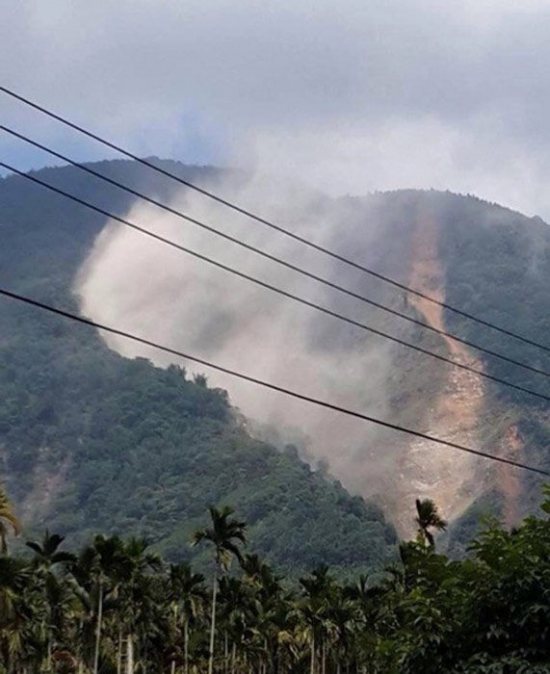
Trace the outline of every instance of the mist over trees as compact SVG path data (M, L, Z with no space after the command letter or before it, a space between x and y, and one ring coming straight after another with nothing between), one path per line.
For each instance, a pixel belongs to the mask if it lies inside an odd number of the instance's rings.
M519 524L519 514L539 512L540 480L518 477L518 526L510 531L493 523L477 534L482 513L502 511L503 496L487 465L475 477L490 486L458 522L449 522L450 549L461 557L442 555L446 512L421 496L414 509L414 497L398 502L415 534L413 542L398 544L396 533L380 506L352 495L334 478L331 464L308 462L294 445L277 447L255 438L245 417L230 404L227 392L177 363L160 369L144 358L127 359L109 349L97 333L3 300L0 316L0 441L3 451L0 471L14 504L0 500L0 548L6 540L9 552L0 555L0 651L7 674L33 674L46 671L87 674L149 674L153 672L232 674L307 672L311 674L533 673L549 671L549 550L547 517L529 517ZM381 257L388 273L407 247L411 228L425 212L436 213L440 224L438 246L450 302L499 323L520 322L522 331L543 342L548 332L549 240L545 224L473 199L447 194L406 191L343 201L356 219L341 244L349 251L362 231L366 213L379 216L388 233ZM13 288L74 312L80 309L74 283L105 221L13 178L0 181L1 266ZM545 409L494 386L483 398L480 441L495 447L511 422L517 427L521 456L533 466L548 468L548 427ZM417 425L445 383L442 373L405 356L395 359L387 389L393 411ZM336 423L328 444L332 457L349 459L358 493L367 479L380 485L380 467L397 480L395 436L375 445L367 458ZM124 215L132 202L114 190L99 189L69 168L44 171L51 182ZM101 169L139 188L145 183L165 200L172 196L166 186L146 181L141 171L129 162L106 162ZM486 371L538 388L534 375L520 375L507 365L485 360ZM316 349L330 349L336 329L313 323ZM437 482L437 454L431 451L419 469ZM468 337L500 350L500 341L469 327ZM11 538L21 519L25 527L26 550ZM235 557L230 565L220 552L214 574L213 551L226 549ZM346 349L357 342L346 332L337 348ZM482 289L490 287L491 314L486 313ZM184 168L189 177L210 175L210 170ZM216 504L210 526L203 517L207 505ZM546 356L538 354L530 362L548 368ZM444 318L458 331L466 327L448 315ZM463 476L457 472L449 477L457 488ZM195 531L199 542L215 544L188 546ZM400 309L415 310L399 296ZM510 289L504 302L498 288ZM236 514L221 508L234 503ZM414 338L426 339L415 327Z
M382 419L392 416L408 427L430 426L429 411L452 385L453 369L371 338L314 314L291 322L287 305L270 305L268 295L244 294L246 307L238 300L225 315L213 310L228 285L226 276L207 276L200 302L189 301L200 282L180 301L181 284L139 280L150 272L138 240L137 256L116 257L117 270L133 268L132 282L119 294L107 284L107 293L99 295L100 305L117 309L112 316L143 332L169 325L165 340L183 347L196 338L196 349L231 361L235 358L259 358L272 377L316 391L321 380L325 396L375 411ZM422 223L433 219L434 249L439 259L441 289L450 303L544 342L549 329L550 229L541 221L471 197L432 191L403 190L337 199L308 194L289 198L274 215L284 219L292 212L292 226L350 257L358 255L382 272L406 282L414 260L412 239ZM6 312L0 316L1 353L11 397L5 402L13 418L26 368L33 367L34 396L22 396L21 417L34 419L22 437L5 438L9 454L7 480L15 466L36 466L39 445L44 470L75 453L77 460L60 463L71 474L91 458L90 446L76 444L79 405L93 411L100 396L117 397L114 369L126 371L100 340L86 337L81 329L39 319L6 306ZM0 181L1 265L15 288L74 311L96 309L75 295L82 269L106 223L102 217L14 176ZM401 504L417 497L407 490L416 477L406 465L408 439L291 404L287 400L257 395L247 384L230 383L231 403L253 401L252 409L269 419L282 439L298 424L310 444L299 453L315 467L319 461L353 493L375 497L394 521L401 517ZM479 407L471 421L472 442L484 449L506 452L510 428L514 425L524 461L547 468L549 432L544 409L535 399L485 381ZM135 199L70 167L41 170L40 178L123 216L135 210ZM167 203L190 205L189 198L162 178L128 160L95 163L94 169ZM548 371L548 354L495 333L446 311L443 320L451 331ZM166 161L163 167L197 183L253 200L269 191L255 177L221 169L193 167ZM480 512L502 512L506 505L500 481L486 465L473 469L473 503L466 509L463 532L472 530ZM142 422L142 432L129 441L131 414L108 437L122 450L108 462L136 449L140 460L147 460L140 439L158 446L152 430L173 439L176 425L155 422L163 411L158 405ZM362 277L329 264L321 271L337 273L339 282L423 320L410 300ZM447 345L432 333L369 311L368 321L422 347L446 354ZM478 365L489 373L541 392L545 385L541 376L481 355ZM432 496L447 468L445 454L428 450L421 462L432 482L426 494ZM522 495L518 517L536 507L537 483L526 476L516 478ZM154 278L187 268L186 257L175 253L169 259L159 258ZM303 367L287 367L286 358L277 358L289 329L295 341L292 354L301 354ZM65 439L57 435L55 452L44 429L53 418L63 419ZM53 395L44 410L35 409L35 397L44 376ZM148 387L147 368L128 365L137 387ZM97 411L78 432L87 435L108 414ZM253 336L273 334L272 311L280 328L269 347ZM57 382L71 376L71 396L64 396ZM237 224L216 212L215 224L230 228ZM248 235L264 247L264 233L252 227ZM73 502L56 506L56 512L74 514ZM15 353L24 340L35 342L33 349ZM440 418L441 434L457 420ZM22 472L23 485L30 494L30 472ZM268 204L280 203L280 183ZM92 480L99 484L101 468L96 463ZM329 307L344 298L325 297ZM50 503L57 501L57 489L50 490ZM134 401L147 397L140 390ZM459 545L469 538L461 533ZM47 339L40 345L40 330ZM204 402L205 394L192 393ZM105 267L97 273L109 277Z

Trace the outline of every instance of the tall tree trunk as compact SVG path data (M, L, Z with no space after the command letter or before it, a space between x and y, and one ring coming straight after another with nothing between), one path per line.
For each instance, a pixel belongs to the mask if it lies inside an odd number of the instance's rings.
M78 659L77 674L83 674L84 666L83 657L84 659L83 636L84 632L83 627L83 618L81 617L78 622L79 626L78 634L79 634L77 645L77 651Z
M229 657L228 636L227 631L225 631L224 636L224 674L228 674L229 661Z
M188 674L189 670L189 654L188 650L189 644L189 622L186 616L184 623L184 674Z
M122 674L122 642L123 644L122 635L122 630L120 627L118 633L117 656L117 674Z
M99 580L99 588L98 605L96 629L96 636L94 653L93 674L98 674L99 656L101 633L102 627L103 605L103 582L101 578Z
M176 666L176 664L175 659L172 659L171 664L171 674L175 674Z
M313 631L312 634L311 655L310 670L310 674L315 674L315 635Z
M51 631L49 627L48 629L47 646L47 671L51 671L52 667L52 650L51 635Z
M231 674L235 674L236 656L236 646L235 641L232 646L231 668Z
M212 600L211 620L210 637L209 651L208 674L213 674L214 647L215 633L216 611L217 585L218 569L216 564L214 574Z
M321 650L321 674L326 674L326 643L324 637L323 640Z
M134 647L133 636L130 632L127 636L126 657L126 674L134 674Z

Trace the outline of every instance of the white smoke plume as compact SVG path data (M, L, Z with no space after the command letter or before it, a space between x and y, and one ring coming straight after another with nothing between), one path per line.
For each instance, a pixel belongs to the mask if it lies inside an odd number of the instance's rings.
M78 279L77 288L84 315L232 368L298 391L385 418L390 416L386 386L391 365L390 346L376 337L229 274L112 221L102 231ZM380 489L380 477L393 467L395 455L386 451L373 460L372 452L379 442L391 447L388 433L382 433L378 428L217 373L185 363L189 373L205 372L210 384L228 389L232 402L251 420L278 429L282 438L306 437L307 453L329 465L330 472L352 490L369 496ZM346 201L331 201L283 182L255 177L232 191L236 201L298 230L300 234L330 247L352 248L355 257L365 261L377 256L371 246L377 231L367 214L361 221L352 218ZM375 324L379 317L365 306L151 206L137 202L126 216L129 220L263 280L367 322ZM357 290L369 287L368 280L314 251L185 189L170 204L254 245ZM104 336L111 347L128 356L145 356L161 366L177 359L111 335Z

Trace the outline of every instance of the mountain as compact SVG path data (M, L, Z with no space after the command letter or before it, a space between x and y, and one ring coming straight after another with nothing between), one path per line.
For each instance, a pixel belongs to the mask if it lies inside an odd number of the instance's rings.
M204 523L206 507L211 504L232 504L250 525L250 546L284 568L295 572L324 563L355 569L377 567L393 553L396 535L378 507L348 493L337 481L310 467L290 444L281 450L250 436L242 415L231 406L226 391L208 386L205 376L189 376L182 366L156 367L145 358L127 359L109 349L96 331L3 299L0 316L0 421L1 475L29 534L46 527L64 534L77 544L99 531L145 536L171 559L187 558L195 554L189 545L192 531ZM80 310L72 289L77 274L105 220L16 177L0 180L1 284L73 311ZM118 193L89 183L75 169L40 170L40 177L123 214L131 203ZM133 165L114 162L98 167L126 179L141 178L143 173ZM201 180L205 172L201 169L184 168L186 177Z
M358 200L354 207L377 213L379 238L399 241L377 266L401 282L484 320L509 329L546 346L546 351L509 337L423 299L409 297L406 301L411 315L472 342L545 371L550 372L550 293L550 227L538 217L528 218L516 212L472 197L438 192L397 191ZM447 439L547 470L550 466L550 407L544 400L465 371L424 361L406 369L409 355L396 357L393 365L406 374L391 384L391 410L399 421ZM401 473L388 489L399 500L392 505L398 529L411 533L398 505L400 501L408 502L417 494L434 498L452 523L448 544L454 552L461 552L485 515L496 515L511 527L529 512L536 512L543 480L540 476L456 452L439 451L428 442L407 440L399 458ZM400 332L420 344L488 374L549 396L548 378L437 335L428 338L417 329Z
M252 524L252 544L280 565L300 569L323 561L338 566L376 566L391 553L394 536L388 517L402 535L412 535L414 498L433 497L452 524L447 544L459 554L485 514L494 513L511 525L540 502L541 479L535 475L324 412L304 409L210 373L208 381L188 364L168 361L152 352L134 351L127 344L4 300L0 317L1 370L0 441L3 451L3 477L30 527L48 526L82 539L97 529L144 533L169 555L190 555L186 542L208 503L232 503ZM545 401L443 363L269 295L130 233L98 215L15 176L0 180L1 284L149 337L428 433L550 470L550 414ZM469 196L409 190L336 199L233 172L163 161L163 166L197 183L209 185L309 237L452 306L548 345L550 326L550 228L543 222ZM39 177L108 210L190 242L252 273L415 344L524 387L549 395L548 379L276 270L195 233L138 204L129 196L70 167L40 170ZM193 195L130 161L95 163L94 169L223 227L414 318L550 372L550 353L519 341L345 267L280 242L218 210L209 210Z

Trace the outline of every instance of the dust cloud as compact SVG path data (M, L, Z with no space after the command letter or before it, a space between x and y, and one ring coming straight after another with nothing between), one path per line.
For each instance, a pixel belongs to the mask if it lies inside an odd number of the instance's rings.
M83 314L163 344L292 389L383 418L391 417L386 385L392 361L390 346L376 337L243 280L114 222L106 223L77 279L76 288ZM381 491L381 480L395 464L396 458L390 447L392 435L366 423L277 394L184 361L187 372L207 374L209 385L228 389L232 403L249 419L253 433L279 439L280 443L295 441L314 466L320 461L353 492L371 496ZM359 218L348 200L328 200L319 194L272 179L253 178L231 187L233 199L312 239L368 263L376 257L377 224L363 208ZM155 207L136 202L126 217L133 222L274 285L373 325L381 318L372 309L162 211ZM368 279L329 258L187 190L182 190L169 204L248 242L355 290L375 291ZM181 360L112 335L103 335L110 347L129 357L143 356L162 366Z

